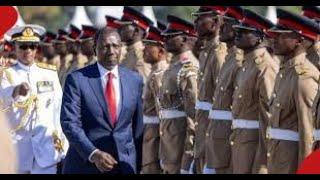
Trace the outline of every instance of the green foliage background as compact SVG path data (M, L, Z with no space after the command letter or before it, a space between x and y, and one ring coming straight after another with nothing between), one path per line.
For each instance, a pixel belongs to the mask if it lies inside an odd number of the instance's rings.
M20 12L23 19L26 23L38 24L48 28L46 29L51 31L56 32L58 28L63 28L67 25L71 18L73 14L75 6L18 6ZM169 14L175 15L190 21L192 21L191 13L199 8L199 6L153 6L154 11L157 18L158 19L166 23L166 16ZM244 6L244 7L252 10L262 15L266 14L267 6ZM298 6L280 6L280 7L296 13L300 13L302 7ZM93 21L95 10L97 6L86 6L87 13ZM135 8L140 9L143 7L135 6Z

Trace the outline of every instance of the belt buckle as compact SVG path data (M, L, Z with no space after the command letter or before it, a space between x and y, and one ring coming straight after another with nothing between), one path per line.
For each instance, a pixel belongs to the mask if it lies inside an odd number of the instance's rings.
M270 132L269 134L270 128L270 126L268 126L266 130L266 139L270 140L271 139L270 136Z

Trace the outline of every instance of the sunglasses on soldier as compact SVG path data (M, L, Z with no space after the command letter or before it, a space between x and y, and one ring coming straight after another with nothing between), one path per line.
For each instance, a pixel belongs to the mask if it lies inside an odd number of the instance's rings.
M38 44L30 43L32 44L23 44L19 45L19 49L24 50L25 50L29 49L34 50L38 48Z

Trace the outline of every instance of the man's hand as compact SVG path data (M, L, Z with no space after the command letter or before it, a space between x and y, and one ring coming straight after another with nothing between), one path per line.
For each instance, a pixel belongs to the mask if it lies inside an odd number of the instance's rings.
M92 158L91 158L94 163L98 169L102 172L104 172L109 171L113 169L115 165L119 164L118 163L111 155L105 152L99 150L93 154Z
M20 95L22 96L26 96L28 93L28 92L30 89L29 85L26 83L24 82L14 88L13 94L12 97L15 98Z

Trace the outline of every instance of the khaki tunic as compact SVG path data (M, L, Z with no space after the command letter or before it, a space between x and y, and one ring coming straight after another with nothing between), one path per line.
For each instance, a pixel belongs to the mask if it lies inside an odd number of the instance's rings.
M136 71L141 75L143 76L144 82L146 82L148 76L149 76L151 69L151 68L150 64L145 63L143 57L143 52L144 46L141 40L132 45L127 47L127 52L125 58L123 59L121 64L131 70Z
M147 174L159 174L161 171L159 157L159 145L160 141L159 128L159 123L149 124L150 123L145 123L143 143L142 173ZM154 117L158 118L159 109L158 98L161 85L162 76L165 70L168 66L166 60L163 60L153 65L145 87L143 101L144 99L143 111L145 117Z
M219 121L210 119L206 134L206 153L207 157L206 159L207 167L216 169L216 172L219 173L219 169L223 168L228 169L230 165L231 153L231 148L229 140L229 137L231 133L231 127L232 121ZM219 75L216 79L217 85L214 93L212 110L232 111L230 107L232 103L232 95L234 91L234 82L236 75L238 71L242 65L243 61L243 51L233 46L228 51L225 62L221 70Z
M197 60L190 50L179 55L173 57L168 69L164 73L162 81L162 86L160 90L159 101L161 110L178 110L186 113L186 117L166 119L160 114L160 159L163 165L164 172L169 173L176 174L180 172L180 169L189 170L193 158L194 132L195 105L197 93L197 77L199 65Z
M264 138L259 139L259 132L261 133L260 137L264 137L268 113L268 105L274 86L275 80L279 67L276 61L274 61L268 51L263 46L244 55L244 62L242 67L236 75L232 106L232 115L234 119L246 119L244 120L259 122L260 126L260 131L257 129L234 129L230 137L232 148L232 163L233 173L253 173L254 161L258 168L263 164L265 164L266 158ZM259 146L259 150L255 161L256 151Z
M299 142L282 140L268 139L268 171L273 174L276 173L295 173L299 164L312 152L312 134L313 126L312 107L318 88L318 79L320 74L316 67L306 58L306 53L300 53L300 54L284 62L277 77L273 95L273 97L270 102L270 112L269 127L289 130L297 132L299 135Z
M212 40L206 43L207 46L200 52L199 57L199 62L200 66L198 78L198 102L204 102L208 103L212 105L212 99L216 84L215 81L224 62L227 50L226 43L217 43ZM207 109L202 109L196 106L196 114L195 123L196 127L195 142L195 158L200 158L204 161L205 153L205 132L208 126L209 121L208 117L211 106ZM200 164L200 169L203 169L204 162Z
M64 88L64 84L66 79L69 68L71 65L73 55L71 54L69 54L64 57L65 63L66 64L60 64L58 74L60 82L62 88Z
M119 63L120 65L125 58L127 54L127 46L123 43L122 42L121 53Z
M307 53L306 57L320 70L320 42L316 42L313 46L308 49L306 53Z
M86 64L88 61L87 57L80 53L81 54L79 54L75 56L73 56L72 60L71 65L68 70L67 74L68 74L74 71L82 68L86 66Z

